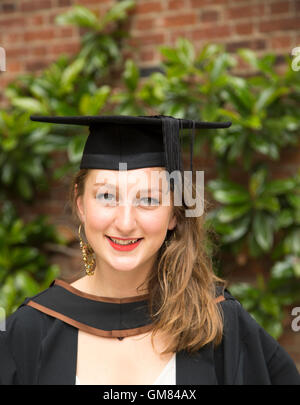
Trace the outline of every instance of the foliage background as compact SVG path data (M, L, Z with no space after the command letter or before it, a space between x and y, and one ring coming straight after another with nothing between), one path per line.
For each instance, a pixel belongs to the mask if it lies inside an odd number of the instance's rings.
M200 120L232 120L233 124L229 129L214 132L203 131L195 139L195 154L199 162L209 153L214 163L215 177L205 184L213 207L206 219L207 228L212 230L212 237L220 249L214 256L215 272L224 277L226 264L237 262L242 257L243 261L268 259L269 268L256 271L256 282L237 282L230 285L230 291L268 332L276 338L282 335L285 307L300 304L300 170L289 177L274 178L270 167L275 164L280 166L284 149L299 147L299 123L300 75L292 70L290 58L286 58L286 71L276 74L275 55L271 53L259 58L251 49L238 49L235 54L230 54L220 45L209 43L197 53L189 40L180 37L174 47L163 46L159 48L163 58L160 72L155 72L145 79L141 78L138 67L132 59L123 59L121 50L126 46L127 33L121 27L135 3L130 0L125 0L114 5L101 20L87 8L77 5L56 19L56 25L73 25L84 29L79 52L72 57L62 55L39 75L26 74L19 77L6 88L5 93L10 105L0 112L0 187L1 209L0 242L0 304L9 316L27 296L31 296L46 288L62 269L49 262L49 246L67 247L69 241L42 215L24 224L21 212L15 210L20 201L29 210L38 192L48 190L53 181L62 181L71 173L77 170L86 136L82 129L35 123L29 120L29 114L62 115L124 114L133 115L161 114ZM253 69L254 74L249 77L238 76L232 72L239 56ZM54 156L58 151L65 154L66 162L56 168ZM189 154L189 134L185 136L183 145L184 151Z

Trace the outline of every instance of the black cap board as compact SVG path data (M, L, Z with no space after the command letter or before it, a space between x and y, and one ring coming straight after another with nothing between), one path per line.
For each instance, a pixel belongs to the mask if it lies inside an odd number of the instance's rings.
M176 170L183 171L180 139L181 129L191 129L190 137L191 153L190 159L192 171L193 148L195 129L207 129L228 128L232 122L207 122L176 118L162 115L146 116L127 116L123 115L107 116L45 116L31 115L30 120L35 121L62 124L89 126L89 135L85 144L79 169L102 169L119 170L119 162L127 162L127 170L149 167L164 167L170 173Z

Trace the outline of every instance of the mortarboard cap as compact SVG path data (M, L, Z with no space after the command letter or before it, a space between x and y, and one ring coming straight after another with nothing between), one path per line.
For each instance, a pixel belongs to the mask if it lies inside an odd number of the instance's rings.
M207 122L183 119L178 119L173 117L161 115L149 116L79 116L41 116L31 115L30 119L34 121L62 124L89 126L89 135L85 144L79 169L102 169L119 170L119 162L127 162L127 170L149 167L165 167L169 174L176 170L183 171L180 140L180 129L191 129L190 147L190 163L192 172L193 148L195 129L209 129L226 128L230 126L232 122Z

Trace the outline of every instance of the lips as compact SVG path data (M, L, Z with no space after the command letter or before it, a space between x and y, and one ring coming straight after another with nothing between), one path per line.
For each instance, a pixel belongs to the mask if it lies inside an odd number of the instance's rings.
M126 245L121 245L114 242L110 237L106 235L106 238L112 247L117 250L122 251L130 251L136 248L141 242L141 240L144 238L136 238L138 239L137 242L128 244ZM119 239L122 240L131 240L129 239Z

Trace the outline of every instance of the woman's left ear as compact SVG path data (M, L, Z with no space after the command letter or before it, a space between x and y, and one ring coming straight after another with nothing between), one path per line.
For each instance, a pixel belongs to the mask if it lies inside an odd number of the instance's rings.
M172 230L176 227L177 223L177 219L175 215L174 213L170 221L169 222L168 230Z

